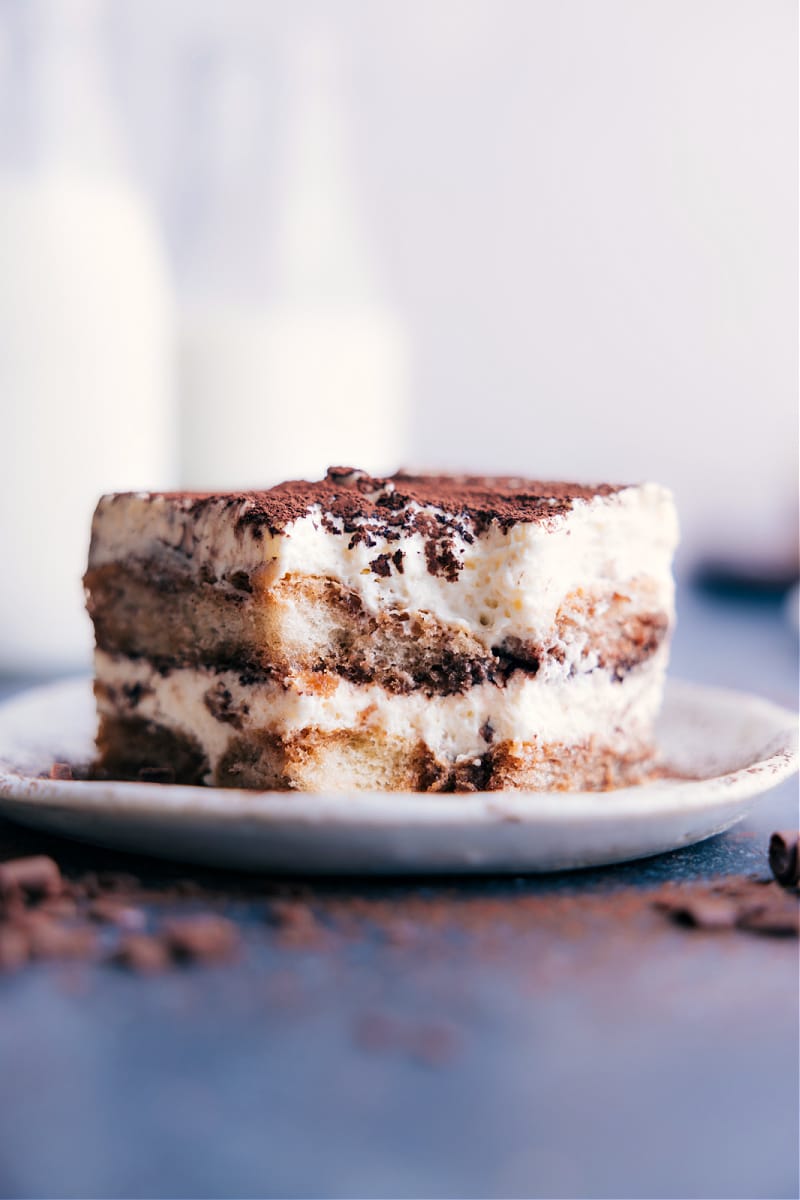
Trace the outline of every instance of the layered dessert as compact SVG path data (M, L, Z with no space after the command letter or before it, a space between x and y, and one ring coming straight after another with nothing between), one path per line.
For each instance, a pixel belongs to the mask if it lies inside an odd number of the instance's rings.
M178 781L230 786L323 791L388 790L606 789L636 781L654 765L653 727L661 699L675 605L671 564L678 524L670 492L655 484L586 486L511 478L395 475L379 479L350 468L331 468L324 480L287 482L266 491L228 494L138 493L103 496L95 513L85 588L95 629L99 766L119 776L133 777L144 768L168 767Z

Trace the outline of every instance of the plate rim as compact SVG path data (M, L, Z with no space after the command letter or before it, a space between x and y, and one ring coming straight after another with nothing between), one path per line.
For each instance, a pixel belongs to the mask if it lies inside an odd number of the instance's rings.
M269 791L127 781L55 780L21 773L0 761L0 800L3 809L32 805L70 811L108 813L123 818L173 819L180 814L227 823L250 820L262 825L279 824L354 826L490 825L510 821L527 824L543 824L588 821L596 823L676 815L713 805L715 801L745 801L789 779L798 767L798 714L757 694L669 677L667 681L669 692L711 705L745 705L758 710L761 718L775 729L762 756L733 771L700 779L666 778L604 792L531 792L509 791L465 793L368 792L315 793L292 791ZM16 709L91 687L91 676L80 676L28 688L0 704L0 739L3 719Z

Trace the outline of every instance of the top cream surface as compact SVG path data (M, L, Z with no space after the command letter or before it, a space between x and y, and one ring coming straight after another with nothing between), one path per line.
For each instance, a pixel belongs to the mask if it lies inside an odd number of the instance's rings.
M648 607L675 619L672 559L678 538L677 512L669 490L648 482L607 495L575 500L568 511L539 522L519 522L506 530L495 524L472 537L468 517L463 522L467 537L455 536L452 549L459 566L454 578L430 571L423 534L403 531L390 540L370 530L370 544L354 538L316 504L276 535L238 522L246 514L247 498L233 505L222 496L195 512L175 498L164 494L138 493L105 496L98 504L93 523L90 568L131 559L160 572L168 570L221 579L244 571L266 590L288 577L330 578L356 594L367 611L428 612L441 621L466 629L489 648L508 637L534 641L547 634L565 600L580 595L596 598L600 606L615 593L644 593ZM423 511L436 518L438 510L432 505Z

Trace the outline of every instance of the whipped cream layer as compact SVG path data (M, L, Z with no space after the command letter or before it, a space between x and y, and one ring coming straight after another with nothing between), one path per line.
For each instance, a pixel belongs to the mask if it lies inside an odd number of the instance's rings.
M267 591L287 578L309 576L335 580L358 597L367 612L428 612L445 624L468 631L489 649L511 638L534 643L549 636L565 599L589 595L602 604L616 592L632 594L652 612L663 612L671 625L674 617L674 588L670 564L679 533L672 495L660 485L646 484L572 500L567 510L554 499L552 515L535 520L474 522L468 511L460 514L410 500L403 509L408 527L386 528L372 511L345 520L316 502L276 530L263 523L249 523L253 501L246 496L190 497L143 493L103 497L94 516L90 568L121 561L141 561L158 570L220 581L245 572L256 592ZM424 530L446 533L445 552ZM381 502L381 492L370 493L369 503ZM384 481L387 500L391 500L391 481Z
M141 660L116 658L98 650L95 661L99 713L114 716L136 716L197 739L209 761L212 773L234 737L251 732L270 732L284 738L311 731L333 733L341 730L373 732L412 743L422 741L440 761L456 761L485 753L490 744L539 742L581 746L591 741L621 749L649 744L660 701L667 650L662 649L643 667L631 672L621 683L601 669L559 684L516 673L502 689L491 683L475 686L464 695L426 697L422 694L392 695L380 686L328 680L323 690L314 674L286 689L273 681L242 682L238 674L186 667L162 674Z

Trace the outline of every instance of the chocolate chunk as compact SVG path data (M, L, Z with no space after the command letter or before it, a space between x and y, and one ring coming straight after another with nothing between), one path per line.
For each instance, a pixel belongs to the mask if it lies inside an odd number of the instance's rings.
M378 576L384 578L391 576L390 556L387 552L378 556L370 562L370 569Z
M348 549L352 550L361 543L368 548L373 548L376 544L375 538L371 536L367 530L363 528L357 528L353 531L348 544ZM335 527L331 530L335 532Z
M464 564L455 555L452 539L445 538L437 540L429 536L425 544L425 552L427 567L430 574L435 576L440 575L450 582L456 582Z
M229 724L236 729L242 729L242 715L248 713L248 707L244 705L241 712L234 704L232 692L220 681L205 692L203 699L205 707L218 722Z
M248 593L252 593L253 589L249 574L243 570L236 570L228 578L230 583L236 590Z
M496 676L505 682L516 670L532 677L536 675L541 665L541 656L538 649L514 637L506 638L501 646L491 648L496 661Z
M73 780L73 774L72 767L67 763L57 762L52 764L50 771L50 778L54 780Z
M165 943L175 958L181 961L203 961L210 962L227 960L234 956L239 947L240 939L236 925L228 919L212 915L199 914L193 916L171 919L164 924L163 935Z
M797 887L800 882L800 833L796 831L784 831L772 833L769 845L769 864L775 878L781 885Z
M342 486L347 486L355 483L358 477L365 474L352 466L329 466L327 470L326 478Z
M9 860L0 864L0 895L25 894L31 896L56 896L62 891L62 878L57 864L52 858L42 855L33 856Z
M125 682L122 686L122 692L128 705L132 709L138 706L142 698L152 693L153 689L148 685L138 681L132 684Z

